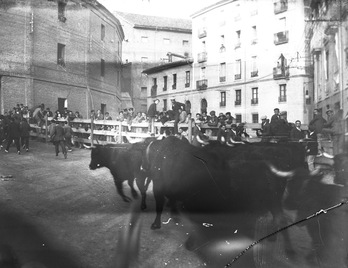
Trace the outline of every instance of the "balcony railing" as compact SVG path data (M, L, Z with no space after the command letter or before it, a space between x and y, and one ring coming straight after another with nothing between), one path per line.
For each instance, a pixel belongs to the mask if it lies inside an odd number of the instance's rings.
M203 79L201 80L197 80L196 83L196 88L199 90L203 90L207 89L208 85L207 79Z
M176 83L172 85L172 89L176 89Z
M185 88L186 88L190 87L190 83L185 83Z
M289 31L284 31L276 33L274 35L274 44L277 45L281 44L286 43L289 41L288 32Z
M277 67L273 68L273 79L277 80L278 79L288 79L289 77L289 67Z
M251 99L251 104L253 105L258 104L258 98L255 98Z
M199 53L198 56L198 61L199 63L207 61L207 52L201 52L203 53Z
M257 77L258 75L258 71L252 71L251 73L251 77Z
M238 40L235 44L235 49L242 47L241 46L241 42L239 41Z
M206 28L202 28L198 30L198 38L202 38L207 36L207 33Z
M286 0L281 0L274 2L274 13L276 14L287 11L288 7L288 1Z
M63 58L59 58L57 63L59 63L57 64L65 68L66 66L65 62Z
M167 86L164 86L163 89L163 91L167 91Z
M286 95L284 96L279 96L278 98L278 102L286 102L287 100Z
M225 82L226 80L226 76L222 76L220 77L219 78L220 83L221 82Z
M241 79L241 74L235 74L235 80Z
M235 105L241 105L241 100L236 100L235 103Z
M153 85L151 88L151 97L153 97L157 96L157 85Z
M220 103L220 107L225 107L226 106L226 102L225 101L221 101Z

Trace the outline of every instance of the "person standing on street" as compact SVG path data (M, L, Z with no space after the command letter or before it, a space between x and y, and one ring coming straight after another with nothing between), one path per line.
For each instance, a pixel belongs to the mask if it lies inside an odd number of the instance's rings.
M21 142L22 148L26 150L27 153L29 150L29 144L30 130L30 126L27 121L27 119L23 118L20 124Z
M309 126L308 124L309 129L312 129L312 131L315 131L317 137L318 149L318 153L322 155L323 149L321 142L323 140L323 136L322 132L324 124L326 124L326 120L323 117L319 110L320 109L314 109L314 115L313 119L309 122Z
M67 152L65 146L64 130L63 126L64 122L63 121L57 122L57 124L54 128L53 135L53 142L55 146L56 157L59 153L59 146L61 147L63 155L64 155L65 159L67 158Z
M19 143L20 137L20 124L18 118L14 117L10 117L10 122L8 126L8 130L7 145L5 152L8 153L10 145L14 140L17 149L17 153L20 154L20 141Z
M149 122L149 132L151 133L155 133L154 128L154 124L157 114L157 105L160 101L159 99L155 99L153 103L149 106L148 112Z
M71 148L72 142L72 140L71 139L73 134L72 129L68 122L66 120L64 127L64 133L65 143L68 148L69 153L70 152L72 151L72 146Z

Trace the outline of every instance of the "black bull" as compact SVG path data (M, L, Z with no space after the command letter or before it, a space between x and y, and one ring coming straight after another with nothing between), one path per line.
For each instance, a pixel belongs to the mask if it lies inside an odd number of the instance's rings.
M142 198L141 209L146 209L146 192L149 182L146 183L147 173L141 169L143 154L149 141L132 144L125 144L117 146L99 146L92 148L91 155L91 161L89 166L91 170L96 170L94 169L105 167L109 169L112 175L118 193L126 203L132 200L124 193L123 186L123 182L127 181L130 187L133 198L137 198L138 194L134 187L134 180L136 177L136 184L141 193Z
M181 204L184 211L187 211L188 218L205 213L214 214L220 214L256 215L260 216L267 212L272 212L274 223L278 226L284 222L282 207L282 199L286 183L286 178L282 178L279 173L274 173L273 166L282 169L291 169L297 165L303 167L305 164L303 147L292 148L288 145L259 144L255 145L251 144L237 146L233 148L215 145L201 148L195 147L185 143L174 137L169 137L161 141L155 141L148 146L144 160L143 167L149 171L149 175L153 183L153 191L156 203L156 218L150 228L155 229L161 228L161 217L166 197L172 204L176 202ZM294 162L293 150L299 153ZM287 243L290 240L286 234ZM192 220L197 222L197 218Z

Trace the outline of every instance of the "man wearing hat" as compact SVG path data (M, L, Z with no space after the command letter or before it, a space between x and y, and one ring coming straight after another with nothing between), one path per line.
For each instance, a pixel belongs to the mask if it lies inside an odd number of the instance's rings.
M149 132L154 133L154 125L155 119L157 115L157 105L160 101L159 99L155 99L151 105L149 107L147 115L148 115L149 119Z
M278 129L280 118L279 112L279 108L275 108L274 110L274 114L272 115L270 124L271 134L275 136L278 131L277 129Z
M185 105L182 103L178 102L173 98L172 100L171 98L172 106L172 110L174 114L174 134L178 134L178 123L180 119L180 113L179 109L185 110Z
M258 136L262 136L262 141L265 142L269 141L270 140L271 132L270 123L268 118L267 120L267 116L262 116L261 119L261 129L256 131Z

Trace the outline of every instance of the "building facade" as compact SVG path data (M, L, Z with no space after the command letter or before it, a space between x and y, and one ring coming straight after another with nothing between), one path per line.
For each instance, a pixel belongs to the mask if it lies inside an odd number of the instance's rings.
M132 99L135 111L147 112L147 92L149 92L147 76L142 73L142 71L160 64L164 64L168 62L168 52L184 57L189 57L191 54L191 36L192 30L191 21L186 19L168 18L142 15L120 12L114 12L114 14L121 22L125 35L125 39L123 44L122 57L123 61L122 84L122 91L128 92ZM172 62L178 59L171 58Z
M260 122L259 118L264 115L271 116L274 108L278 108L282 111L286 111L289 123L300 119L305 125L312 117L312 102L313 84L309 43L306 33L306 19L308 15L308 7L302 0L252 1L226 0L217 3L201 10L192 15L192 49L194 60L192 75L192 109L193 113L202 111L231 112L238 122L248 122L253 123Z
M333 109L336 104L343 109L344 115L348 113L348 48L348 2L343 0L331 1L316 1L312 0L310 3L312 17L306 22L309 24L308 31L310 38L310 46L312 54L314 67L314 89L313 93L314 105L324 113L329 109Z
M74 111L78 110L85 118L89 117L90 109L100 109L116 115L121 103L120 81L121 77L121 54L124 35L120 22L106 9L96 1L66 0L49 1L45 0L19 1L12 0L0 5L0 45L1 49L0 68L0 113L12 109L18 102L33 108L42 103L53 110L67 108Z

